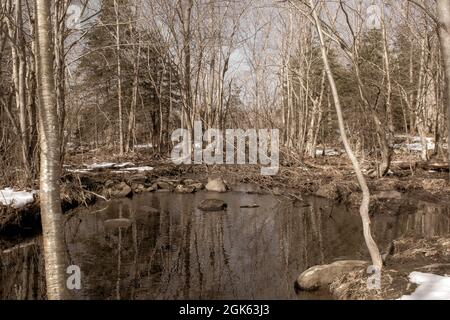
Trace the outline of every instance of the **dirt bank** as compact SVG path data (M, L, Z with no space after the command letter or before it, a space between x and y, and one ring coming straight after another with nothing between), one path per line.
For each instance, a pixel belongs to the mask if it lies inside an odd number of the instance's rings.
M332 293L337 299L344 300L375 300L398 299L404 295L408 295L415 291L417 285L411 283L409 279L410 274L415 271L434 274L444 276L450 275L450 238L416 239L408 238L394 241L392 253L387 260L386 265L381 275L381 290L370 290L367 285L370 275L364 270L356 271L348 273L337 279L331 284L330 289Z

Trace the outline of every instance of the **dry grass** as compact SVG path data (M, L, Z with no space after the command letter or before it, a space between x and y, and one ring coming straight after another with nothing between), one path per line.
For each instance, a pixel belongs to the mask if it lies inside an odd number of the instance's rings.
M406 294L409 294L414 291L416 286L410 283L408 278L410 273L414 271L431 272L435 274L444 275L450 274L450 238L439 238L425 239L405 238L394 241L393 245L394 247L392 256L389 257L386 268L382 271L381 280L381 290L370 290L367 285L370 275L363 270L349 273L335 280L330 286L330 290L337 299L346 300L376 300L397 299Z

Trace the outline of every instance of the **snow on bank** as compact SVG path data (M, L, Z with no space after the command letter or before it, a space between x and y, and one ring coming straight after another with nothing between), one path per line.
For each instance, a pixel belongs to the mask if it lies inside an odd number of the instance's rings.
M123 168L135 166L136 165L130 162L124 162L126 163L116 164L115 163L114 168Z
M418 272L412 272L409 277L411 283L419 285L417 289L410 295L406 295L402 296L399 300L450 300L450 277L446 277L437 275Z
M396 138L399 139L404 140L403 142L392 145L394 149L401 149L414 152L421 152L423 148L422 143L422 137L418 136L397 135ZM434 150L435 148L435 143L434 138L425 137L426 142L426 146L427 150ZM407 143L408 139L412 143Z
M335 149L325 149L325 151L322 149L316 149L316 156L324 156L322 155L329 156L340 156L341 154L340 152ZM345 149L343 152L344 153L345 153ZM342 150L340 151L342 152Z
M149 149L153 148L153 145L151 144L140 144L138 145L134 145L134 149L139 150L145 149Z
M6 188L2 190L0 190L0 203L5 206L10 206L16 209L19 209L29 204L34 202L34 195L38 192L34 191L30 192L22 191L14 191L14 190L10 188Z
M421 152L423 148L422 145L422 141L420 137L414 137L411 144L407 144L406 147L408 150L417 152ZM434 150L435 148L434 138L426 138L426 146L427 150Z
M86 165L87 169L91 170L100 169L108 169L113 167L117 164L115 163L105 162L103 163L95 163L90 165Z
M154 168L152 167L147 166L144 166L140 167L132 167L124 168L117 170L110 171L113 173L120 174L121 174L133 172L145 172L154 170Z
M121 169L121 171L126 172L133 171L142 172L151 171L155 169L152 167L147 166L143 166L141 167L133 167Z
M145 172L154 170L154 168L149 166L139 166L139 167L134 164L130 162L119 163L107 162L101 163L96 163L88 165L84 165L86 168L65 169L69 172L76 173L89 173L95 170L102 169L111 169L113 173L118 173L141 172Z
M68 172L73 173L89 173L92 171L88 169L66 169Z

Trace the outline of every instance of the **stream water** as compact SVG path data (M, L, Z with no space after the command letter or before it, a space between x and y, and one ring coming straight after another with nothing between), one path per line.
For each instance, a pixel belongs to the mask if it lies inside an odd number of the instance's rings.
M132 198L99 203L89 208L79 208L69 213L65 223L65 236L71 265L79 266L81 271L81 289L73 291L74 298L81 299L323 299L331 298L325 293L296 293L294 283L299 273L312 266L344 259L367 259L358 212L322 199L312 197L294 202L281 197L234 191L223 194L201 192L194 194L150 193L137 195ZM0 299L40 299L45 295L43 265L40 244L38 239L19 249L5 251L0 257ZM393 239L403 236L431 237L450 233L450 217L448 208L412 200L413 214L377 214L373 219L373 229L380 247L384 248ZM205 198L223 199L229 206L224 212L201 212L196 206ZM129 227L115 228L107 227L105 221L119 218L131 219ZM257 204L258 208L242 208L242 206Z

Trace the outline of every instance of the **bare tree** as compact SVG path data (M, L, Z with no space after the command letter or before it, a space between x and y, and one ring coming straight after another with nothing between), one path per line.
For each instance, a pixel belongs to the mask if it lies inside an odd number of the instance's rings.
M7 23L9 31L9 36L12 41L11 44L13 63L13 81L15 90L16 104L18 111L20 132L22 148L22 160L28 182L31 178L30 147L29 143L30 139L29 124L27 120L26 91L26 75L27 71L26 56L26 48L23 27L24 29L23 18L23 7L22 0L15 0L13 5L9 0L7 4L10 8L14 7L14 20L12 23L11 19L7 19Z
M439 22L440 22L439 29L440 40L443 60L444 64L446 80L446 97L445 97L448 110L448 128L449 160L450 158L450 2L447 0L438 0L437 3Z
M47 297L52 300L66 298L65 285L65 248L63 236L62 214L59 183L60 175L60 147L59 126L55 90L52 43L50 0L36 0L37 38L37 67L40 107L39 119L40 131L41 164L40 175L40 199L43 234L44 254L47 290Z
M370 198L370 192L363 174L361 170L360 165L352 150L347 137L338 90L335 82L333 73L330 66L327 53L326 45L322 29L321 22L318 16L317 8L313 0L309 0L310 7L312 8L312 14L320 40L323 61L330 85L338 119L340 132L345 149L352 163L359 183L363 193L363 199L360 209L360 213L363 224L364 237L371 256L373 265L379 270L381 270L383 265L382 259L377 245L372 236L370 224L369 210Z
M117 84L118 106L118 110L119 132L119 154L122 156L124 153L124 136L123 122L122 89L122 70L121 59L120 55L121 47L120 24L121 26L120 20L119 5L117 0L114 0L114 7L116 19L116 37L117 71Z

